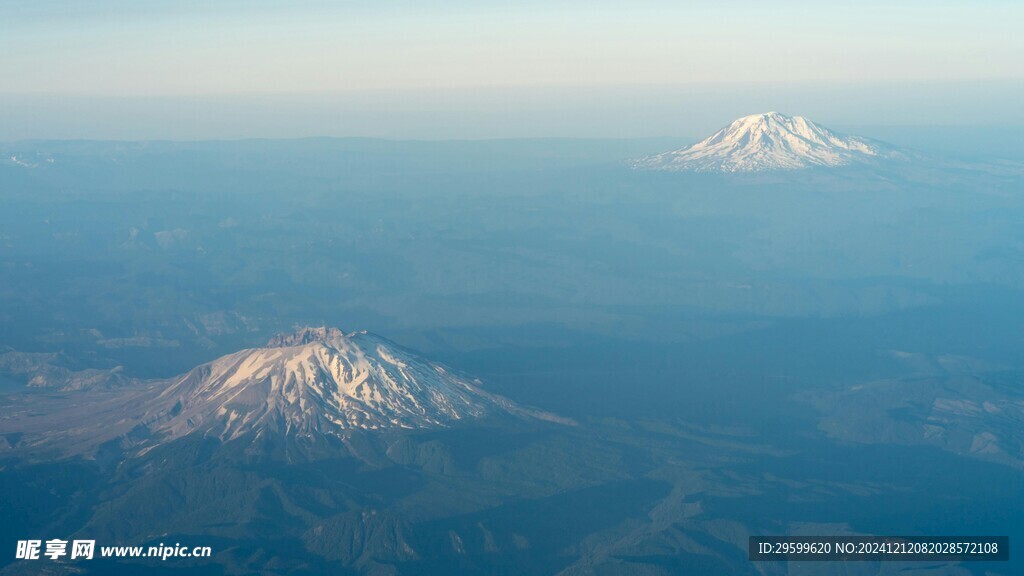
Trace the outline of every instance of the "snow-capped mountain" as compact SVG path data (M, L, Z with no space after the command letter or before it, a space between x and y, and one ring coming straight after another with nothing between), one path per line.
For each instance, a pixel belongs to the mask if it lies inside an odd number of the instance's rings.
M481 389L479 381L469 379L368 332L345 333L333 328L302 328L295 333L276 336L265 347L242 350L197 367L180 376L166 380L150 381L91 394L36 400L53 402L44 409L52 418L31 418L40 411L30 398L24 407L11 407L6 423L26 433L23 445L58 446L70 452L88 452L105 443L117 440L140 455L156 446L196 433L226 441L247 435L304 438L320 436L346 437L356 431L445 427L460 421L503 416L567 423L571 421L538 410L522 407L507 399Z
M837 134L801 116L788 117L775 111L740 118L711 136L689 147L640 159L633 164L634 168L673 171L747 172L782 169L799 169L817 166L829 167L899 156L898 152L886 145L860 137Z
M227 440L252 431L268 430L287 434L340 434L353 429L421 428L443 426L458 421L502 413L544 417L548 415L521 408L505 398L483 391L477 381L469 381L442 366L419 357L382 338L366 332L345 333L334 328L303 328L295 333L274 337L266 347L240 351L196 368L170 383L146 410L157 419L151 431L174 439L199 429Z

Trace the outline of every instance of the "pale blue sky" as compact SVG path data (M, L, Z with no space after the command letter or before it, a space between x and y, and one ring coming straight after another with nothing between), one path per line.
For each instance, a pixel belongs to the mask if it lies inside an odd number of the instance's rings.
M1007 1L783 2L546 1L506 2L328 2L323 0L222 2L121 0L12 2L0 0L0 103L21 117L0 119L0 139L28 137L128 137L182 137L303 136L315 133L420 137L516 136L496 115L525 130L531 113L578 116L578 121L560 123L565 135L646 135L696 132L740 114L787 107L811 108L835 123L871 123L878 115L921 125L932 115L957 115L952 124L1022 121L1018 102L1024 77L1024 3ZM620 114L607 130L587 124L599 121L602 106ZM675 103L701 108L691 120L671 115ZM243 116L216 127L222 111L231 108ZM119 121L111 111L120 108L146 121ZM521 135L543 135L560 124L547 122ZM635 107L639 125L629 128L620 116ZM670 117L679 127L660 125Z

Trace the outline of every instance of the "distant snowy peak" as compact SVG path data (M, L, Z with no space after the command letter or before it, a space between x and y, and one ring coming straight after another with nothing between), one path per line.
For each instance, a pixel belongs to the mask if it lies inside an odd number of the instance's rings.
M633 164L634 168L655 170L717 172L751 172L755 171L839 166L882 158L895 157L899 155L894 149L883 144L859 137L837 134L801 116L788 117L775 111L740 118L708 138L689 147L641 159Z
M294 333L276 336L265 347L240 351L199 367L172 381L148 405L145 418L158 436L172 439L198 431L227 440L250 432L308 436L320 434L344 435L350 430L409 429L447 426L453 422L503 414L559 421L556 416L520 407L505 398L483 391L477 381L471 381L368 332L345 333L334 328L304 328Z

